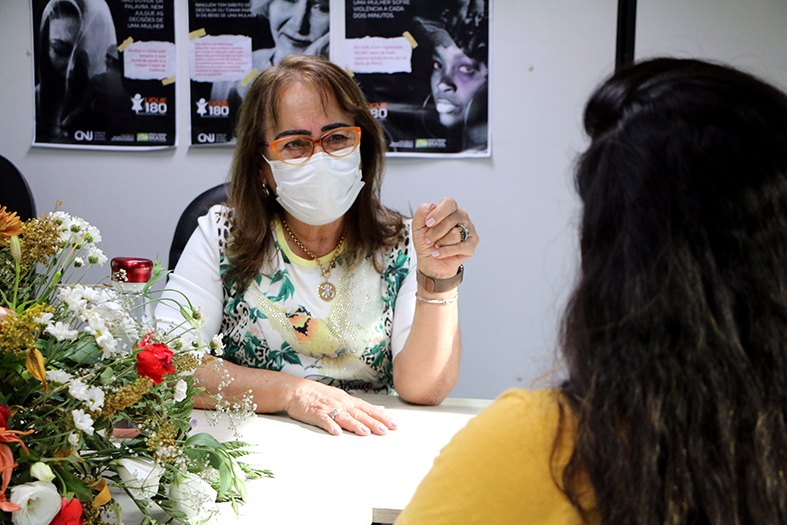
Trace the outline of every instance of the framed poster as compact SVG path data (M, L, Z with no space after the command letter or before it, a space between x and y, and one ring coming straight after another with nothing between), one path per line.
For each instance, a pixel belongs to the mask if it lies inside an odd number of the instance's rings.
M240 105L251 83L262 70L278 63L285 56L292 54L308 54L328 56L330 33L330 0L189 0L189 48L191 99L190 108L192 145L235 144L232 132Z
M359 82L385 132L390 156L445 156L486 157L490 155L489 108L488 98L490 73L489 56L490 0L345 0L345 27L344 64Z
M35 74L35 120L33 146L102 149L148 149L176 145L175 120L175 84L176 58L174 38L174 2L160 0L32 0Z

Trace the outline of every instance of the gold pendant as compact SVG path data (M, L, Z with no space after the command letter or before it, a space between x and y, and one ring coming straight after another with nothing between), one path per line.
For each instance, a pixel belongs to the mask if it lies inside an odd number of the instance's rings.
M318 286L318 294L322 300L326 301L330 301L334 299L336 295L336 289L334 285L327 281Z

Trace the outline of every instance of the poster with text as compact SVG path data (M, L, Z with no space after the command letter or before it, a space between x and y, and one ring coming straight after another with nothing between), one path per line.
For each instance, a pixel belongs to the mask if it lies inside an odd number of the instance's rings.
M373 113L384 128L390 156L439 156L488 157L490 153L489 110L488 94L490 73L489 60L490 0L345 0L344 64L354 75L368 99Z
M35 82L35 121L33 146L103 149L151 149L176 145L175 118L175 89L176 59L174 36L174 2L170 0L32 0Z
M240 104L255 78L265 69L280 62L283 57L293 54L307 54L328 56L330 33L330 17L329 0L189 0L189 32L191 144L199 145L234 144L233 130Z

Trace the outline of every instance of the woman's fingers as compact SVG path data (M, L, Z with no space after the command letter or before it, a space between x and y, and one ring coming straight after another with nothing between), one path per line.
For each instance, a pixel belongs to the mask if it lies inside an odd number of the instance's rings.
M345 430L363 436L373 434L384 435L388 430L397 428L395 422L385 414L383 407L372 405L360 399L354 397L339 389L311 381L301 384L298 392L288 409L288 414L293 418L319 427L334 435L339 435Z

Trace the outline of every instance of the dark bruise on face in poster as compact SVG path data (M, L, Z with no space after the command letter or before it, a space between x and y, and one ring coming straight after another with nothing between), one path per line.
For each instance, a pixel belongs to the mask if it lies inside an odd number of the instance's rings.
M167 0L32 0L35 72L35 128L34 145L63 147L148 149L175 145L175 88L176 60L174 38L174 2Z
M455 156L489 156L490 149L488 109L489 59L489 0L347 0L345 14L346 24L345 63L354 73L370 103L372 111L383 126L390 153L395 155L444 154Z
M329 0L189 0L189 46L191 89L190 109L192 134L191 141L194 145L234 144L232 132L240 105L254 78L265 69L280 62L285 56L293 54L328 55L330 32L330 17Z

